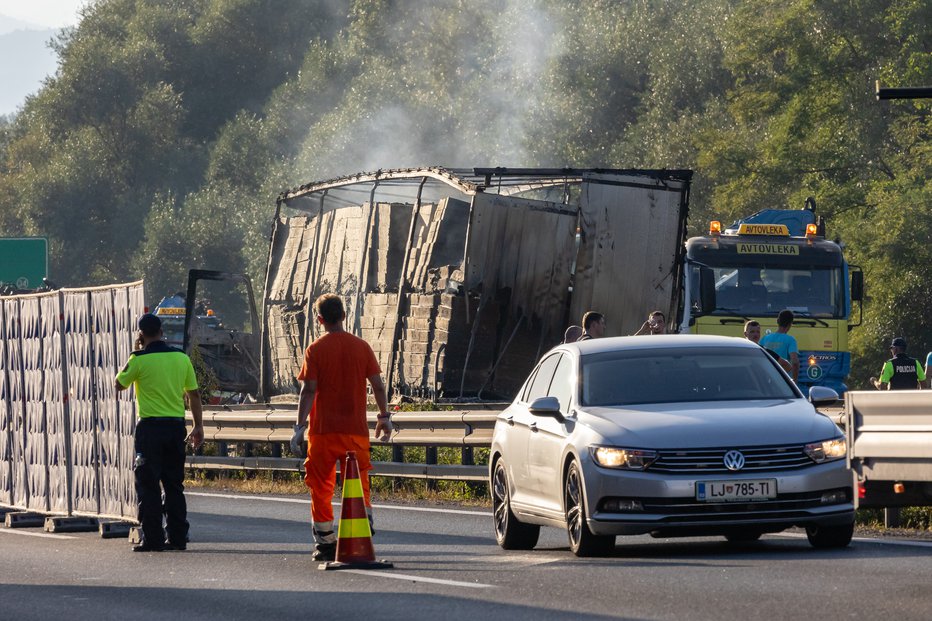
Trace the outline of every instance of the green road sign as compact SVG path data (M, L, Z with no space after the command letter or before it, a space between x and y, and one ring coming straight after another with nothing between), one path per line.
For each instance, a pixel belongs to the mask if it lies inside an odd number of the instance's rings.
M48 276L48 242L46 238L0 238L0 285L10 285L20 289L35 289L42 285L42 279Z

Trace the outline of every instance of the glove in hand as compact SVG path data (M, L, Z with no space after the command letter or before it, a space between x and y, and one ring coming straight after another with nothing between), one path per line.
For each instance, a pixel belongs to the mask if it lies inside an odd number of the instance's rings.
M307 428L304 426L295 425L293 435L290 441L290 451L296 456L300 457L306 455L306 434Z

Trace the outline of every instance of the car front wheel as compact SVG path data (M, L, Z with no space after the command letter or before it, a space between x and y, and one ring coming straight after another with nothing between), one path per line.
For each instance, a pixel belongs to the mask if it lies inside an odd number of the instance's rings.
M816 548L842 548L848 546L853 536L854 524L838 526L807 526L806 531L808 540L811 545Z
M505 464L503 459L499 459L496 463L493 474L491 487L492 493L493 517L496 540L503 549L510 550L528 550L533 549L539 538L540 529L538 525L525 524L517 520L510 507L510 497Z
M565 480L564 499L565 516L570 547L571 551L577 556L582 557L607 555L614 549L615 536L593 535L588 526L584 492L578 463L574 461L570 466Z

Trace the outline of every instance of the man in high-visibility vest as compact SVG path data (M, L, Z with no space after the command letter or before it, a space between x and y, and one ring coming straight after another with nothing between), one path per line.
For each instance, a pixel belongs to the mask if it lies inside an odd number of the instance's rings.
M138 350L133 352L115 380L116 391L123 391L134 385L139 419L136 424L134 446L136 455L134 469L138 506L138 517L143 531L143 542L132 549L136 552L157 552L165 550L186 550L188 526L183 484L186 440L196 448L203 443L202 407L194 369L188 355L164 343L160 317L146 313L139 320ZM185 397L191 410L194 421L193 430L186 436ZM167 518L167 541L162 521L163 508L162 495L164 490L164 511Z
M341 464L341 472L345 472L347 451L356 451L366 510L371 523L372 518L368 472L371 468L369 430L366 415L366 382L370 383L379 411L375 433L377 438L387 438L392 429L390 416L387 411L387 397L379 365L371 348L366 342L344 330L345 311L341 298L332 294L325 294L315 301L317 319L325 333L307 347L302 367L296 378L302 382L292 448L295 453L304 439L308 441L307 456L305 460L305 481L310 491L315 549L312 559L324 561L334 560L337 537L334 531L332 500L335 482L335 465L338 459Z
M907 342L901 337L895 337L891 344L892 358L884 363L880 378L870 378L873 385L879 390L889 389L891 390L920 389L927 378L920 362L906 354Z

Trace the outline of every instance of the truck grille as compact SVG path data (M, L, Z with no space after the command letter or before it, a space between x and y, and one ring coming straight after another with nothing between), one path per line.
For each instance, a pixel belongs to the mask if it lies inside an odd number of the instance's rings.
M737 472L746 473L761 471L776 471L798 469L815 464L804 452L804 445L780 445L776 446L741 448L737 447L705 449L665 450L658 451L658 459L646 469L653 472L692 474L701 474L736 473L726 468L723 461L726 453L731 450L739 450L745 457L745 465Z

